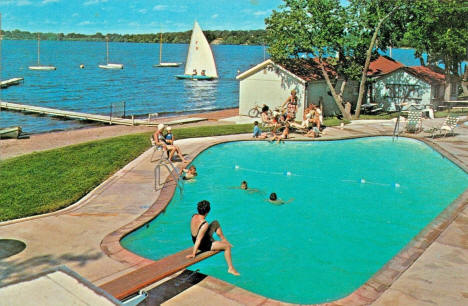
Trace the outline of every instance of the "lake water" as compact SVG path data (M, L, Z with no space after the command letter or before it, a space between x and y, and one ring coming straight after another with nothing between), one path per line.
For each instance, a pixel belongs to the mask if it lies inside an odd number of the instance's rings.
M174 75L184 73L184 64L177 68L152 68L159 60L159 44L127 43L109 43L110 62L124 64L124 70L100 70L97 65L106 63L106 49L105 42L61 41L41 41L41 64L57 66L57 71L30 71L27 67L37 63L37 41L11 41L7 40L2 42L2 59L1 80L23 76L24 83L0 91L0 98L4 101L90 113L109 114L111 104L126 101L126 115L143 115L156 112L162 115L173 115L186 112L196 112L237 107L239 87L238 82L235 78L238 70L244 71L264 60L263 46L212 45L220 79L210 82L200 82L176 80ZM4 111L0 113L0 127L20 125L28 134L83 127L90 124L78 121L57 119L46 116L30 115L15 112ZM188 44L164 44L163 49L163 62L185 62ZM393 49L393 57L407 65L419 65L419 61L414 59L413 50L403 49ZM80 64L86 65L84 69L79 68Z

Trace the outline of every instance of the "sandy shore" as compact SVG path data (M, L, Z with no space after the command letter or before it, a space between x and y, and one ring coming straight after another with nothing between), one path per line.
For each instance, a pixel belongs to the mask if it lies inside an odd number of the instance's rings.
M31 135L29 139L8 139L0 140L0 160L2 160L18 156L39 151L43 151L80 143L101 139L124 135L154 131L155 127L137 126L126 126L114 125L112 126L101 126L78 129ZM238 115L238 108L229 109L211 112L187 115L175 117L161 118L159 122L167 122L180 119L196 117L209 119L208 120L195 123L185 124L182 126L196 126L205 125L226 124L217 121L220 119Z

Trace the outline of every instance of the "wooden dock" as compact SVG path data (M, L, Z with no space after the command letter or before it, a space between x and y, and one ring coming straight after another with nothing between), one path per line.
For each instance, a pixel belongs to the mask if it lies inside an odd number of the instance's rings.
M137 126L135 125L150 126L156 126L162 121L158 120L155 120L127 118L114 117L107 115L92 114L79 112L70 111L44 107L40 107L31 105L13 103L2 101L0 101L0 110L5 109L5 110L16 111L27 113L32 113L51 116L55 117L71 119L92 121L120 125ZM187 119L170 122L165 122L166 125L182 124L185 123L202 121L208 119L202 118L185 118Z
M11 78L13 79L3 80L5 81L0 81L0 88L7 88L14 85L19 85L23 80L24 82L24 78Z

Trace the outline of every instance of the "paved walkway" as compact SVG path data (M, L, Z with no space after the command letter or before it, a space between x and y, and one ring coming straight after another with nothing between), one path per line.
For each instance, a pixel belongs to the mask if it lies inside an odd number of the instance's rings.
M106 235L129 223L142 214L157 200L159 193L153 190L153 165L150 161L151 151L147 151L113 176L76 204L66 209L52 214L0 223L0 238L17 239L25 242L27 246L23 252L0 261L0 286L55 266L64 264L98 286L118 277L151 263L152 261L136 257L131 261L117 261L106 255L101 248L101 242ZM468 219L467 196L462 201L465 209L448 226L424 252L409 269L405 272L375 301L375 305L406 305L411 304L466 305L468 301L468 292L466 288L468 281ZM225 304L229 305L274 303L275 302L248 293L243 290L208 277L207 279L169 300L166 304L191 304L195 301L202 301L206 305ZM326 128L322 139L391 134L394 124L388 122L381 122L352 124L342 128ZM436 144L451 154L468 170L468 127L461 127L457 129L458 136L434 140ZM180 140L176 143L193 159L195 153L215 143L230 140L250 139L250 134L230 136ZM345 300L343 304L362 304L362 300ZM429 124L439 124L431 120ZM296 134L296 139L302 138Z

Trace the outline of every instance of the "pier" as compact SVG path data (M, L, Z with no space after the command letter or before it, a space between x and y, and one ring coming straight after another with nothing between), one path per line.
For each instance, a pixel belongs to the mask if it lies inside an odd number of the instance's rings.
M22 104L0 101L0 110L5 109L5 110L16 111L27 113L34 113L43 115L47 115L55 117L70 119L93 121L111 124L133 126L137 125L150 126L157 126L160 122L159 120L141 119L127 118L115 117L108 115L92 114L51 108ZM166 122L167 125L202 121L208 119L202 118L189 118L172 122Z
M19 85L23 80L24 82L24 78L11 78L13 79L3 80L5 81L0 81L0 89L7 88L14 85Z

